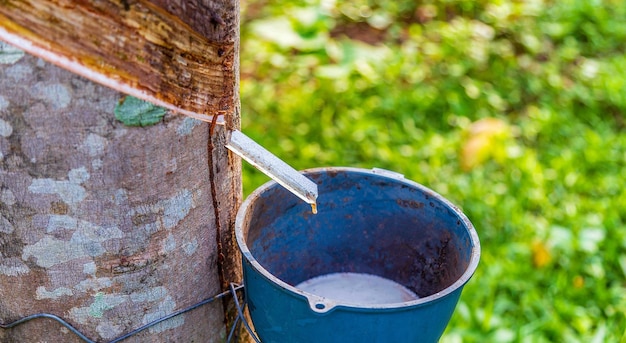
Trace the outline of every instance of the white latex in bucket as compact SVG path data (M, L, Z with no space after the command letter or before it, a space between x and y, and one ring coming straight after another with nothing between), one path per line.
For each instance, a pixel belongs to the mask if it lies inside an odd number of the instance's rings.
M297 288L306 292L334 301L338 303L364 305L387 304L400 303L415 300L419 298L416 294L400 284L388 279L374 275L359 273L333 273L315 277L305 281L295 286Z

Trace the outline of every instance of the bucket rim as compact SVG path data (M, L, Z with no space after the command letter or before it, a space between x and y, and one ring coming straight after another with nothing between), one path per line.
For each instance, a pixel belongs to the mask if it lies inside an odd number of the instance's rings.
M235 234L238 245L243 257L250 263L252 267L264 277L284 289L308 299L312 310L319 313L324 313L330 311L336 307L348 308L362 310L381 310L406 309L410 307L424 306L437 301L456 291L460 291L471 278L477 269L481 253L481 246L477 232L468 217L455 205L438 193L427 187L414 181L405 178L399 173L377 168L368 169L351 167L320 167L301 170L304 175L315 173L342 172L355 173L382 177L414 187L434 198L454 212L462 222L470 237L471 248L470 259L467 267L461 276L451 285L436 293L410 301L384 304L357 304L329 299L297 288L283 281L272 274L259 263L253 255L245 241L243 230L243 224L248 207L264 192L273 187L279 186L275 181L271 180L255 189L242 203L237 213L235 221Z

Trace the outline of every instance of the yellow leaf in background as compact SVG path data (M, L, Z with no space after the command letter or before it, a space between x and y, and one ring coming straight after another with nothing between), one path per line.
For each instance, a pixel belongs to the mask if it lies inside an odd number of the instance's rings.
M580 289L581 288L584 286L584 279L582 276L578 275L573 279L573 284L574 288Z
M469 138L464 144L462 149L461 156L461 166L464 171L468 171L481 164L488 159L490 154L490 150L489 146L491 142L490 137L485 135L478 135Z
M468 171L492 158L504 149L503 140L511 135L511 129L509 125L500 119L492 118L484 118L472 123L468 130L466 139L463 145L460 157L460 163L463 170Z
M510 129L508 124L501 120L496 118L483 118L471 124L470 129L470 134L475 135L498 135L505 134L509 133Z
M541 268L547 265L551 260L551 256L550 252L544 243L536 241L532 245L532 251L533 265L537 268Z

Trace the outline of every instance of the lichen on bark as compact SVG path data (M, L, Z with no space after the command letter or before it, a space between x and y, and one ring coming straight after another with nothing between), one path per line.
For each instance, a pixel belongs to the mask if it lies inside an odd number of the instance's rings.
M143 127L153 125L160 122L167 111L166 109L155 105L132 96L125 96L116 106L114 111L116 119L128 126L139 126Z

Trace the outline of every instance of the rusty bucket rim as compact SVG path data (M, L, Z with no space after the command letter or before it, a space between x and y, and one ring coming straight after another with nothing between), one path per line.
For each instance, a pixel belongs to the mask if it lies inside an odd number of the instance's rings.
M336 301L301 290L279 279L262 266L253 256L245 240L243 226L247 209L264 192L273 187L280 186L275 181L270 180L253 191L244 201L241 205L236 216L235 225L235 233L237 242L242 255L262 276L284 289L307 299L313 312L326 313L338 307L356 310L404 310L415 307L426 306L441 299L463 287L472 277L478 266L481 253L481 247L478 235L472 223L462 211L455 205L435 191L414 181L403 178L400 174L394 172L386 173L380 173L378 168L369 169L350 167L318 167L299 171L304 174L313 173L332 173L341 172L356 173L382 177L414 187L436 199L453 211L464 224L465 228L469 235L472 246L470 260L467 267L461 276L451 285L436 293L410 301L384 304L358 304Z

